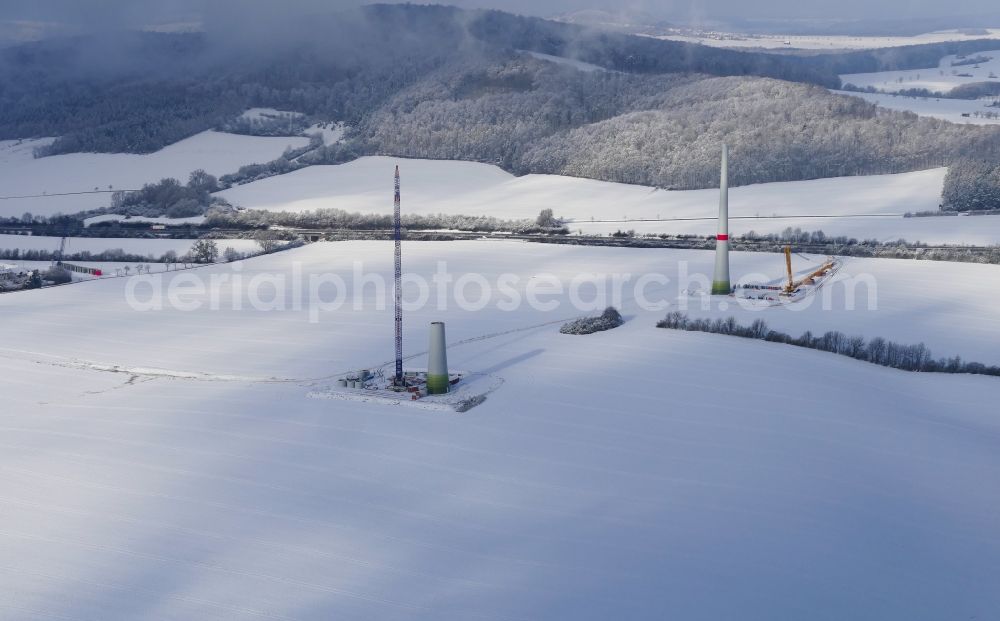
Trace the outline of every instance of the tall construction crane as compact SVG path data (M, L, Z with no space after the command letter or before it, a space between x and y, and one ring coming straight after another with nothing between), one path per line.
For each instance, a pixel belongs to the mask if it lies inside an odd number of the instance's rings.
M395 169L394 196L394 282L395 308L395 371L394 384L398 386L404 386L404 379L402 361L402 301L401 278L401 244L400 179L398 164Z
M59 248L52 261L52 266L62 265L62 260L64 256L67 243L68 239L65 233L61 238Z

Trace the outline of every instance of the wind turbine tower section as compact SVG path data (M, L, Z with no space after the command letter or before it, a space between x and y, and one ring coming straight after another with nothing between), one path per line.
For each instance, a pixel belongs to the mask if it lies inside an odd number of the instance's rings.
M720 182L720 200L717 236L716 259L712 290L712 295L727 295L731 293L729 266L728 194L728 146L723 143L722 152Z

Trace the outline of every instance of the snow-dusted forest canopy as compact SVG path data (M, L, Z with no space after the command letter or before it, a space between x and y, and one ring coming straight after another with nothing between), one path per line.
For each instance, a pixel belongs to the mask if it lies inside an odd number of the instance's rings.
M943 208L950 211L1000 210L1000 161L994 158L990 161L970 159L960 160L952 164L945 179L943 194Z
M1000 153L1000 128L972 128L880 109L864 101L830 94L824 87L839 87L838 72L906 67L939 60L943 52L973 52L981 42L929 45L897 50L804 56L735 51L607 32L493 11L468 12L442 6L375 5L302 24L284 40L265 47L216 40L212 34L135 33L112 37L53 40L0 51L0 139L59 136L41 155L75 152L149 152L208 128L233 128L241 112L254 106L301 112L308 121L343 122L354 128L344 143L321 148L300 158L252 166L226 183L284 172L312 163L337 163L366 154L473 160L497 164L514 173L554 173L674 188L709 187L717 182L718 146L724 140L732 145L735 184L905 171L949 164L961 157L994 158ZM577 59L603 67L608 71L583 71L529 56L524 50Z
M402 90L377 111L367 117L358 129L358 137L371 151L444 159L469 159L494 163L511 170L526 172L522 155L541 139L632 111L657 107L675 86L701 80L701 75L671 74L648 76L606 72L584 72L522 55L509 61L493 62L486 58L468 59L443 68L417 84Z
M482 69L468 64L450 67L395 96L359 128L359 136L371 151L415 157L476 160L496 163L516 173L550 173L679 189L710 187L718 182L719 145L725 140L732 147L731 174L736 185L850 175L892 173L945 165L964 154L1000 155L1000 129L956 125L903 112L885 111L859 99L834 95L821 87L763 78L740 77L716 78L692 74L672 74L649 77L594 72L587 74L525 58Z

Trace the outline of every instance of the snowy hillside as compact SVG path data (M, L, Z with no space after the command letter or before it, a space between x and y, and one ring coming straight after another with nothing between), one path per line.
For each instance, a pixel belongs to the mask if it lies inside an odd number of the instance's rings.
M67 193L115 189L135 189L168 176L185 182L192 171L202 169L216 176L236 171L241 165L270 161L281 155L288 146L301 147L308 143L308 139L299 137L260 137L237 135L209 131L191 137L148 155L122 154L70 154L34 159L27 145L16 146L14 141L0 142L0 185L3 189L2 196L17 196ZM79 195L0 200L0 217L20 216L27 211L37 215L67 214L110 205L110 194Z
M715 232L715 221L633 222L589 222L593 220L627 220L667 218L713 218L717 214L718 190L664 191L653 188L550 175L513 176L493 166L467 162L398 159L381 157L366 157L340 166L316 166L238 187L219 193L233 204L256 209L295 211L335 208L366 213L392 213L391 195L371 189L384 187L396 163L402 164L404 210L408 213L449 213L516 218L535 218L541 209L552 208L558 216L573 220L569 226L573 232L602 233L633 229L640 233L679 233L708 235ZM931 243L1000 243L1000 218L901 218L898 213L938 210L945 168L895 175L833 178L809 181L752 185L730 190L730 214L735 217L832 215L836 218L733 219L731 226L732 234L779 232L790 226L861 238L922 240ZM897 213L897 217L848 217Z
M932 92L948 93L958 85L989 81L1000 81L1000 50L992 50L970 55L970 59L981 56L990 59L982 63L954 65L969 59L965 58L960 59L953 55L943 57L936 68L902 70L871 73L845 74L840 76L843 83L865 88L870 86L885 92L896 92L907 89L926 89Z
M988 618L1000 603L989 577L1000 573L1000 545L994 511L1000 499L1000 423L983 405L1000 397L997 378L910 374L786 346L654 329L657 313L625 307L626 326L588 337L560 335L553 320L577 314L562 306L554 310L415 311L406 316L405 352L423 352L429 320L447 321L450 365L504 381L484 404L462 415L395 406L308 398L342 371L381 364L392 356L392 309L376 310L371 292L349 291L347 307L309 324L306 310L134 312L125 303L126 280L113 280L0 296L5 338L0 350L5 406L1 411L0 511L0 608L5 618L196 619L562 619ZM850 269L876 270L885 305L863 322L871 331L923 333L936 352L997 359L1000 331L988 328L999 299L980 284L995 277L996 267L858 261ZM544 271L565 280L582 271L666 271L689 258L698 272L712 260L708 253L562 247L494 242L405 243L404 267L428 275L442 259L460 273L515 274L525 281ZM392 268L389 243L321 243L243 263L243 276L332 270L349 279L353 259L386 276ZM766 320L842 324L846 317L810 311L769 313ZM780 256L736 255L733 275L769 268ZM233 274L232 265L195 270L196 274ZM188 298L208 303L212 291L189 291Z

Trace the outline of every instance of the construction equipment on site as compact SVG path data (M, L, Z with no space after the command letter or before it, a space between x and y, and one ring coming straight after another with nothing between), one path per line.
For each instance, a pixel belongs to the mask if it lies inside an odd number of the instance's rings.
M51 262L51 267L59 266L69 271L87 275L99 277L103 276L103 270L98 268L94 268L67 263L63 261L68 243L68 235L64 234L61 238L59 247Z
M62 261L65 251L67 243L67 236L63 235L61 238L59 248L56 254L53 258L51 266L62 265Z
M791 263L791 246L786 245L784 251L786 263L787 279L787 283L782 292L786 295L791 295L803 285L810 285L814 284L816 280L827 275L833 270L836 265L836 261L833 257L829 257L820 267L799 280L794 280Z

